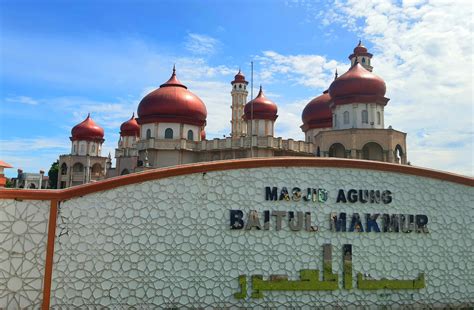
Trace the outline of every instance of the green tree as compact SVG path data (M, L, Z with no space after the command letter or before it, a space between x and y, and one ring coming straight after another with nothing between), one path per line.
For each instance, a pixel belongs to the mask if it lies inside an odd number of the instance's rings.
M50 170L48 171L49 183L49 187L53 189L56 189L57 187L58 175L59 165L59 161L55 161L51 166Z
M13 181L12 183L11 179L7 178L5 186L5 188L13 188L14 186Z

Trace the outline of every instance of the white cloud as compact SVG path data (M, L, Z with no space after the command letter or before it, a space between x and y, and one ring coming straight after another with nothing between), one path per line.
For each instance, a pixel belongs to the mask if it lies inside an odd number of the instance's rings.
M14 97L9 97L5 99L6 102L11 103L17 103L31 105L37 105L39 102L36 100L30 97L26 96L18 96Z
M211 55L215 53L217 49L220 44L220 41L210 36L202 34L193 33L189 33L187 38L185 44L186 49L193 53L201 55Z
M275 82L276 75L279 79L283 76L296 84L317 88L327 88L333 79L336 69L340 71L348 68L348 64L341 63L334 60L327 59L325 56L317 55L283 55L273 51L264 51L262 56L257 56L256 58L262 68L260 72L260 78L265 84Z
M311 2L303 2L299 4L307 8L326 26L341 26L355 33L372 46L374 72L385 80L387 85L387 97L392 98L385 110L386 126L391 125L396 129L407 132L408 154L409 160L416 165L451 171L474 176L472 153L473 149L473 82L474 78L473 55L473 7L471 1L426 1L420 0L404 1L400 4L387 0L337 0L326 4L326 9L316 13ZM274 52L266 52L262 62L268 69L265 77L272 78L276 73L287 75L289 79L303 85L321 87L330 77L323 63L328 60L317 55L284 56Z

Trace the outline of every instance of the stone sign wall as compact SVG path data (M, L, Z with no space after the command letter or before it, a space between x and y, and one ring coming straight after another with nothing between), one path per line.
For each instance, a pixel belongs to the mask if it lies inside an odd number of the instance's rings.
M375 170L295 165L286 167L258 165L250 168L236 165L230 169L206 169L219 164L207 164L188 173L174 173L168 167L158 179L147 173L77 188L71 198L65 199L72 191L60 191L52 265L50 302L53 307L91 306L152 308L161 307L247 307L264 306L323 307L391 305L408 306L465 306L474 302L473 245L473 186L412 174ZM1 248L7 250L0 257L0 302L6 308L40 304L47 231L48 201L16 201L5 198L0 200L0 224ZM20 248L11 240L24 240ZM16 256L21 260L22 268L16 266ZM100 185L101 190L87 190ZM133 177L134 181L119 183Z

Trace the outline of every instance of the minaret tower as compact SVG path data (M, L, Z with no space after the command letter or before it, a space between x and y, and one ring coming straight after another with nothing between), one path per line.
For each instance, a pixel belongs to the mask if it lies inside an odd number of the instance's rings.
M242 74L240 68L239 71L235 76L234 80L231 82L232 86L232 92L231 90L232 99L232 103L231 107L232 111L231 126L231 138L237 138L246 135L247 129L243 118L244 112L244 107L247 101L248 92L246 87L249 83L245 80L245 76Z
M371 65L371 59L373 55L372 54L368 52L367 48L362 44L360 40L359 41L358 45L354 48L353 53L348 57L351 61L351 66L353 66L356 62L361 64L364 68L371 72L372 72L373 68Z

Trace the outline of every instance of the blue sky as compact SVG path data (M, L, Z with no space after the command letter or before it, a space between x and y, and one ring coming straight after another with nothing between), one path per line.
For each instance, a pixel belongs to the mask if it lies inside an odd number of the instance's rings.
M112 152L117 143L119 126L135 112L141 97L167 80L175 63L179 78L206 103L208 110L207 138L220 137L230 132L230 82L240 66L249 78L251 61L255 62L255 87L262 83L268 96L279 105L279 116L276 125L276 134L287 138L304 139L301 129L301 113L306 103L330 85L335 68L342 74L348 67L348 56L360 38L373 54L374 72L386 80L390 101L385 113L386 125L408 133L408 159L415 165L473 175L472 147L473 133L472 86L473 64L472 7L469 1L452 2L415 0L407 1L276 1L201 1L0 1L0 159L26 171L48 170L52 162L70 149L70 129L89 113L106 131L105 153ZM16 169L8 169L7 176L16 175Z

